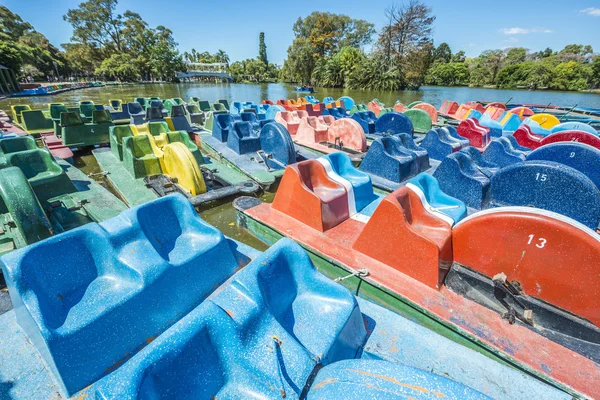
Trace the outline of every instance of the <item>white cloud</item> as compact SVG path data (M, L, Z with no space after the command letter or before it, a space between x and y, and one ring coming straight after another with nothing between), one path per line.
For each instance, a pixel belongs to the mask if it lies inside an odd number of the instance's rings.
M552 33L553 31L549 29L537 27L535 28L526 28L514 27L510 28L503 28L499 31L505 35L523 35L531 33Z
M587 14L593 16L600 16L600 8L595 8L592 7L588 8L580 10L578 11L581 13Z

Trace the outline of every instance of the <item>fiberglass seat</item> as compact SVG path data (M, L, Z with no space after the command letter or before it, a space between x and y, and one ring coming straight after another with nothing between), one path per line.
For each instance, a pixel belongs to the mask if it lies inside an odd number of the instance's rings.
M404 147L402 141L398 138L391 136L379 138L372 142L371 145L359 167L360 170L394 182L399 183L419 173L417 159L416 155Z
M286 168L272 206L276 210L288 215L312 228L323 232L334 227L349 218L348 197L347 191L342 184L336 182L329 177L324 166L316 160L307 160L290 165Z
M238 265L228 242L219 231L201 220L190 203L182 194L164 197L126 211L100 224L91 223L11 253L2 262L18 321L52 370L66 397L70 396L111 372L203 301L234 272Z
M17 152L29 150L34 150L39 148L36 143L35 139L30 136L20 136L18 137L8 138L0 140L0 150L3 154L7 154Z
M288 130L291 135L295 135L297 131L301 121L298 116L297 112L283 111L279 111L275 117L275 121L280 123Z
M173 105L171 108L171 122L175 131L180 131L191 132L192 128L188 119L187 113L184 105Z
M421 173L407 181L406 185L409 189L417 193L421 199L424 208L433 214L438 216L453 225L467 216L467 212L466 205L460 200L448 195L441 190L439 183L433 176L425 173Z
M500 168L501 166L490 162L483 158L482 153L476 148L472 146L467 146L459 151L468 154L471 158L474 166L487 176L490 177L494 175Z
M298 142L310 144L319 143L328 141L328 126L320 122L317 117L309 116L301 119L295 138Z
M224 143L228 142L228 137L232 129L235 122L241 122L241 118L239 115L235 115L227 113L221 114L215 114L215 122L213 125L212 136Z
M115 125L110 128L110 134L109 132L110 140L110 147L113 154L118 160L123 161L123 137L134 136L134 133L131 125Z
M159 107L147 107L146 112L144 120L145 122L149 122L164 121L164 116Z
M442 284L452 259L451 226L449 222L431 214L425 208L418 194L407 187L403 186L385 197L378 206L360 234L351 247L356 250L385 264L433 288L437 288Z
M359 212L377 198L373 191L372 183L370 178L367 174L360 171L354 167L350 158L346 153L339 152L335 152L318 159L325 167L328 173L330 168L334 174L330 174L332 179L344 185L348 193L349 211L351 216Z
M490 190L490 179L476 167L470 155L462 152L456 152L444 158L436 170L433 176L438 180L441 188L445 193L462 201L468 206L477 209L481 209L488 205Z
M466 138L458 134L457 129L452 126L449 125L441 128L442 132L446 133L451 137L458 141L461 145L462 149L463 148L470 145L470 141Z
M238 154L244 154L256 152L262 149L261 148L259 134L253 128L252 123L245 121L233 123L233 128L229 133L227 140L227 146Z
M490 129L480 125L478 121L474 118L468 118L460 123L457 129L458 134L466 138L470 141L470 145L475 147L479 149L483 149L489 144L490 140Z
M515 163L524 161L525 157L523 153L513 148L512 143L506 136L492 140L483 153L482 156L484 160L501 168Z
M461 149L461 143L457 140L453 138L451 140L448 134L439 128L429 130L429 131L419 145L427 150L430 157L437 160L442 160L447 156Z
M405 115L401 113L395 112L389 112L377 118L375 130L378 135L382 135L386 136L391 135L395 135L403 133L409 134L412 138L414 131L413 122Z
M123 138L123 161L124 165L133 178L141 178L153 175L157 175L162 173L162 170L159 158L155 155L148 135L138 135L134 136L128 136Z
M129 102L131 103L127 103L127 108L129 112L130 116L130 123L133 124L138 125L144 123L145 115L145 113L143 108L141 104L137 102Z
M52 119L47 117L43 114L42 110L24 110L21 112L21 116L23 127L28 133L37 136L42 133L54 131L54 125Z
M364 133L371 134L375 133L375 125L376 119L375 114L371 111L358 111L353 113L352 118L360 124L364 132Z
M27 111L31 110L30 106L28 105L15 105L11 106L12 115L12 119L18 123L19 124L23 123L22 122L21 116L23 111Z

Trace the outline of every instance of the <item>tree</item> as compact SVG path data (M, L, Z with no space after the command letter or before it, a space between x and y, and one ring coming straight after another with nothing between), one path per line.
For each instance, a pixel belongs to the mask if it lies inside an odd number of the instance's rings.
M63 19L68 22L73 26L73 34L71 40L94 47L103 47L107 48L114 47L117 51L122 51L122 38L121 31L123 27L123 17L115 12L116 6L119 0L87 0L79 5L77 9L69 9Z
M464 51L462 50L460 50L452 56L452 62L459 63L464 63L466 59L466 56Z
M516 47L518 48L511 48L507 51L504 63L506 65L512 65L519 64L525 62L527 55L527 51L526 49L521 47Z
M139 78L140 76L135 60L131 55L124 53L115 53L110 57L102 61L99 67L95 69L95 74L107 76L107 77L124 81L131 81Z
M265 37L264 32L260 32L259 37L259 60L260 60L266 65L268 65L267 50L267 48L265 42Z
M592 63L591 70L591 81L595 88L600 88L600 56L596 56L593 61Z
M284 63L280 76L283 81L292 82L299 82L303 83L310 82L312 72L315 66L314 49L309 39L305 38L297 38L288 49L288 56Z
M439 45L433 52L433 61L436 62L436 61L448 63L452 60L452 53L451 49L448 44L444 42Z

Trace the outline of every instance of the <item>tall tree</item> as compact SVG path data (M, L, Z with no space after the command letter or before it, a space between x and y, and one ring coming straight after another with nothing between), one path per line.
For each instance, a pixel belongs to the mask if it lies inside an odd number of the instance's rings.
M266 65L268 65L267 50L267 48L265 42L265 37L264 32L260 32L259 37L259 60L260 60Z
M74 9L69 9L63 19L68 22L73 26L73 34L71 40L95 47L109 47L114 46L118 51L122 51L122 38L121 31L123 27L123 16L115 12L119 0L87 0Z
M447 43L443 42L433 51L433 62L437 61L441 62L448 63L452 60L452 52L450 47Z

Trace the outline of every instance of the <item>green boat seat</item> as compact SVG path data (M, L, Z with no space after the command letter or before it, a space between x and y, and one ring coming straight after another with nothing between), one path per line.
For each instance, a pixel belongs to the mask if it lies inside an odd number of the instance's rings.
M86 102L81 102L79 103L79 107L80 113L84 116L91 119L93 111L96 109L94 103L89 101L84 101Z
M76 192L77 190L63 169L54 159L48 149L37 149L28 150L12 153L5 155L4 167L8 167L12 166L20 168L30 184L40 201L45 201L63 194Z
M60 117L61 113L65 112L69 112L69 109L63 104L51 104L50 107L50 115L53 120L60 120Z
M199 101L198 104L198 106L202 112L208 112L212 110L210 103L207 101Z
M162 173L162 171L159 158L153 152L149 137L146 135L123 137L123 163L130 174L135 178L141 178Z
M18 137L3 139L0 142L0 149L3 154L8 154L23 151L37 149L38 147L36 143L34 138L30 136L22 136Z
M92 123L95 124L113 124L112 115L111 117L110 111L106 110L94 110L92 113Z
M189 103L193 103L197 104L201 101L200 97L198 97L192 96L191 98L190 96L190 99Z
M109 136L111 151L115 157L122 161L123 161L123 140L125 137L134 136L134 133L131 125L116 125L110 127Z
M215 111L223 111L227 112L228 111L225 106L221 103L216 103L212 105L212 110Z
M148 130L150 134L154 136L158 136L163 133L168 133L170 130L168 125L167 122L163 121L153 121L147 123Z
M96 123L84 123L82 117L77 113L71 113L69 112L61 114L61 138L64 145L70 147L79 147L96 145L109 143L109 135L110 127L114 125L110 113L106 110L96 110L92 112L92 119L100 122Z
M228 101L224 99L221 99L216 102L219 103L223 105L228 112L230 109L230 107Z
M15 120L18 124L22 124L21 114L23 111L27 111L31 110L30 106L28 105L13 105L15 106L11 106L12 114L12 118L14 122Z
M49 132L53 132L54 128L52 119L48 118L43 114L42 110L24 110L21 114L22 121L23 127L28 133L35 136L39 136L39 134Z

